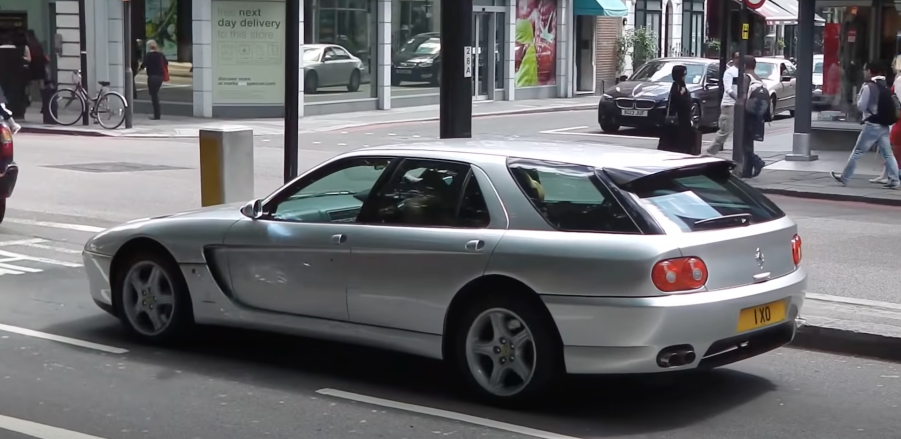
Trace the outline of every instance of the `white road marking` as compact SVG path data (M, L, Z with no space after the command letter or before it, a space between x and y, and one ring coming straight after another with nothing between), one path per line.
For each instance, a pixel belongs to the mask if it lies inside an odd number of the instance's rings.
M0 263L5 262L28 261L40 262L46 264L62 266L72 268L78 268L83 266L80 264L74 263L47 258L24 255L1 250L0 251L0 256L4 257L4 259L0 259Z
M0 269L19 271L25 273L38 273L44 271L36 268L24 267L0 262Z
M410 404L378 398L327 388L318 390L318 394L360 402L373 405L448 419L495 429L545 439L579 439L577 438L502 422L444 410Z
M25 246L25 247L41 249L70 254L81 254L83 250L72 249L61 247L47 245L42 243L47 242L47 239L36 238L34 239L30 239L0 242L0 247L19 246Z
M21 245L35 244L39 243L46 242L46 240L41 238L35 238L33 239L29 239L9 241L4 241L0 242L0 247L14 246Z
M13 270L12 270L0 268L0 276L7 275L18 275L23 274L25 273Z
M2 331L57 342L113 354L125 354L129 350L90 342L52 334L41 332L19 327L2 324L0 324L0 331Z
M8 218L4 222L15 224L52 228L85 232L96 233L107 230L104 228L93 226L77 224L59 223L55 222L37 221L24 219Z
M104 439L99 437L60 428L0 415L0 429L14 432L39 439Z

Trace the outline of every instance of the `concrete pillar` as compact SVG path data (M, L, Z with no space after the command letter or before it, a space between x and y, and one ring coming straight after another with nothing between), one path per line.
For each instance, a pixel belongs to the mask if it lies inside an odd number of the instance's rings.
M503 40L505 57L504 64L504 85L505 93L504 100L509 101L515 100L516 81L515 62L515 37L516 13L517 7L515 1L510 1L505 13L505 18L504 42Z
M796 76L796 104L794 122L794 129L792 153L785 156L786 161L813 161L818 159L817 155L811 153L810 137L812 113L812 75L803 73ZM814 0L800 0L799 6L797 36L798 34L798 55L796 59L798 72L811 72L813 68L813 40L815 21Z
M211 118L213 113L212 96L213 77L212 40L212 7L211 0L193 0L192 7L192 35L193 43L192 64L193 116Z
M392 15L392 4L391 0L377 0L377 50L376 83L372 85L377 86L377 108L381 110L387 110L391 109L391 100L392 96L391 81L392 41L391 23Z
M251 200L254 195L254 173L253 130L243 127L230 127L228 128L217 128L201 129L199 133L199 143L201 190L201 203L203 207Z
M573 15L572 0L558 0L557 5L556 55L557 57L556 64L557 68L556 72L557 95L561 98L569 98L573 96L573 82L571 79L573 75L573 66L571 60L574 60L571 41L573 37Z
M123 19L123 8L121 0L106 0L107 16L107 40L102 42L106 48L108 58L107 79L111 84L109 90L124 93L124 48ZM101 78L94 78L89 86L95 85Z
M305 41L304 39L305 29L304 1L313 1L311 0L297 0L301 1L299 13L299 24L298 28L299 32L299 45L297 49L300 55L298 61L299 70L298 75L299 82L298 87L299 92L298 101L298 114L300 118L304 116L305 101L304 86L304 66L303 53Z

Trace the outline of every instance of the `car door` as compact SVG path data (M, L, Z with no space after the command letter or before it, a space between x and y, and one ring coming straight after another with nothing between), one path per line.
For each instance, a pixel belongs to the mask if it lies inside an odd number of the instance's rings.
M790 62L784 62L786 70L786 77L791 79L788 81L782 81L785 95L785 108L794 110L796 103L796 81L797 71L794 65Z
M702 97L704 120L704 124L715 123L719 117L721 98L720 100L719 66L712 64L708 66L704 86L702 93Z
M352 322L432 334L442 334L446 310L455 294L469 282L483 275L493 250L507 229L505 213L495 218L488 209L489 204L502 211L502 205L483 171L466 163L440 160L409 158L400 163L393 175L376 195L368 201L360 217L363 230L353 239L351 259L355 271L350 273L348 288L348 313Z
M333 62L335 66L335 82L339 85L345 85L349 83L351 75L356 66L355 65L355 61L345 49L338 47L332 47L336 59Z
M346 279L350 264L351 230L366 198L392 160L388 157L352 157L330 162L306 174L265 201L262 216L257 219L246 218L238 222L228 231L224 241L234 298L243 305L267 311L339 320L347 320Z
M319 85L322 86L329 87L343 84L344 82L339 78L341 67L341 61L336 52L334 47L326 47L323 52L322 61L319 78Z

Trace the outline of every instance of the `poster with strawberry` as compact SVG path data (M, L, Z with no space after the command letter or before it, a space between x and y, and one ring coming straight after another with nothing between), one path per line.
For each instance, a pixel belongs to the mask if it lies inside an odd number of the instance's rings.
M556 61L556 22L557 0L517 0L515 36L515 79L517 87L526 87L550 85L555 85Z

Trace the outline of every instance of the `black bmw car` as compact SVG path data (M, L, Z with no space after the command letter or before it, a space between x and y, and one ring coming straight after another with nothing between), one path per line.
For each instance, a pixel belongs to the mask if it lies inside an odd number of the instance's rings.
M441 78L440 67L440 35L436 32L416 35L406 42L393 56L391 77L392 85L397 86L405 82L428 82L435 86L440 85Z
M681 58L660 58L645 63L627 80L607 89L600 100L598 111L598 121L602 130L608 133L617 132L621 127L654 128L662 126L665 118L668 96L672 83L672 69L678 65L683 65L687 68L686 83L693 102L692 113L696 126L703 127L712 127L717 125L720 105L719 82L719 60L683 57Z

